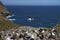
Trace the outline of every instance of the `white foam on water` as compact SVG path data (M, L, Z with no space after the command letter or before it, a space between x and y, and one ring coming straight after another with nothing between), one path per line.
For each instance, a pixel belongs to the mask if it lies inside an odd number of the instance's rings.
M10 18L16 15L13 15L15 14L7 16L6 17L6 18Z
M15 19L7 19L11 21L17 20Z

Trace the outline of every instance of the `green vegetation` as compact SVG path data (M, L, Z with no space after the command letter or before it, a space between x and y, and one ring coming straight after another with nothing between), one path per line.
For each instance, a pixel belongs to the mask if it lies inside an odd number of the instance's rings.
M1 1L0 4L0 30L5 30L3 31L8 30L14 28L18 28L20 26L10 21L6 18L5 17L4 15L8 13L9 15L10 13L7 9L2 3ZM2 13L4 14L1 14Z
M0 14L0 30L5 30L3 31L10 29L19 27L19 25L15 24L4 17Z

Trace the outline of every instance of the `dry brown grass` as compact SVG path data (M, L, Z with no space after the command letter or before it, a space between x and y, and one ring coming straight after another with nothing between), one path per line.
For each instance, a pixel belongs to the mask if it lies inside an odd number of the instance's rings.
M0 14L0 30L8 30L9 29L18 27L20 25L15 24L7 19L3 16Z

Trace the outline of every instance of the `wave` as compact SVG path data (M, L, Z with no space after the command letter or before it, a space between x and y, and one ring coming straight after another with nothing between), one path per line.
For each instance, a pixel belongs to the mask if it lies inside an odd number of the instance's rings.
M7 16L6 17L6 18L10 18L16 15L13 15L15 14Z
M12 21L12 22L16 20L17 19L7 19L11 21Z

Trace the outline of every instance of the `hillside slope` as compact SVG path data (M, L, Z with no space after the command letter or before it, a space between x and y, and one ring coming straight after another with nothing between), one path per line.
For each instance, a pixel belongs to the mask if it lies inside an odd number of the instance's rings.
M0 14L2 14L4 16L12 15L3 4L4 3L0 2Z
M2 3L1 1L0 3L0 30L7 30L13 28L15 28L19 25L12 23L14 22L9 21L6 17L7 16L11 15L11 14L7 9Z
M18 27L18 25L13 23L13 22L10 21L0 14L0 30L8 30L9 29Z

